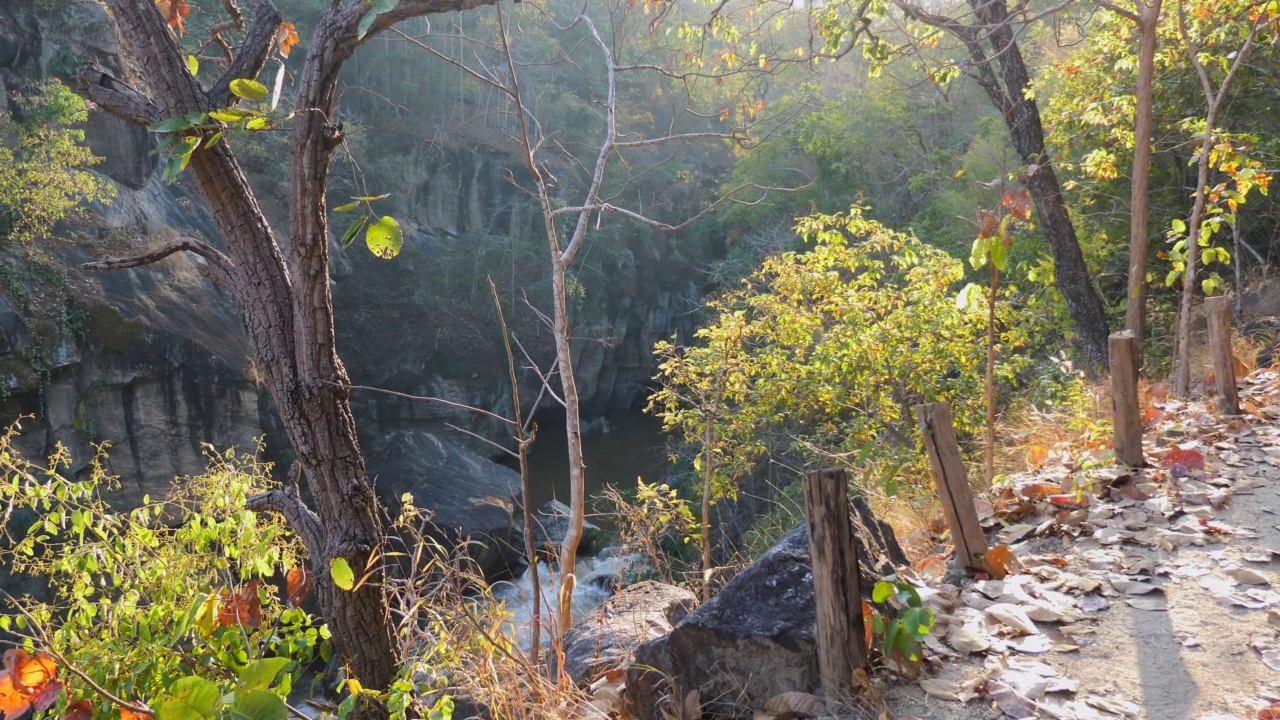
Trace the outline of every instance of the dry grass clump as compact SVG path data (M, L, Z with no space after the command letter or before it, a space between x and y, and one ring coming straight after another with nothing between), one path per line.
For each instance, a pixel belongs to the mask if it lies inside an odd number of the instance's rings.
M391 583L391 612L397 617L405 666L403 677L417 689L419 709L429 710L446 694L455 700L454 718L480 717L507 720L544 720L591 717L590 698L563 675L556 677L548 670L563 647L554 633L543 657L532 657L520 644L534 629L515 626L512 615L484 581L462 547L450 553L428 534L427 518L409 506L394 526L409 550L390 560L402 570Z

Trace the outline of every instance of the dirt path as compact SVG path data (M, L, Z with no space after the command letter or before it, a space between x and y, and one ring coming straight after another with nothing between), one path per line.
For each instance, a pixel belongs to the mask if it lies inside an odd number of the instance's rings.
M1241 386L1250 415L1220 420L1203 403L1155 403L1146 440L1149 469L1133 474L1091 464L1087 458L1050 460L1036 472L1014 478L986 520L996 538L1008 543L1021 564L1005 579L928 584L928 599L939 619L929 643L931 671L919 683L887 690L886 703L893 718L1140 718L1154 720L1279 720L1280 698L1280 492L1280 378L1272 371L1254 372Z

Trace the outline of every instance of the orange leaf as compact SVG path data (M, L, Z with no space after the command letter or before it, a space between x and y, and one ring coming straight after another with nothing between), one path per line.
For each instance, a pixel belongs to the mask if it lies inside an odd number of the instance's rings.
M1141 419L1141 422L1144 427L1149 427L1163 417L1163 411L1154 406L1150 406L1144 413Z
M1028 461L1031 466L1035 468L1041 467L1047 462L1049 455L1049 451L1047 447L1040 445L1035 445L1030 448L1028 452Z
M873 609L871 605L867 600L862 599L862 609L864 625L864 648L871 648L873 637Z
M1055 506L1070 510L1081 509L1087 507L1089 503L1087 497L1070 494L1055 494L1048 497L1051 504Z
M258 588L262 582L259 578L247 582L240 592L228 591L222 594L218 612L218 627L240 625L247 628L259 628L262 623L261 601L258 594Z
M1031 204L1029 192L1025 187L1015 192L1009 191L1005 192L1002 198L1002 204L1012 215L1025 220L1030 218L1031 212Z
M1061 493L1062 489L1059 485L1051 483L1037 482L1032 482L1018 487L1016 491L1018 495L1026 499L1037 500L1053 495Z
M1235 377L1247 377L1252 370L1252 368L1233 353L1232 356L1233 365Z
M280 53L283 57L288 58L293 47L298 44L299 38L294 25L288 22L282 22L276 34L278 48Z
M1017 566L1017 560L1007 545L998 545L989 549L984 557L983 562L986 571L995 579L1003 579Z
M1280 703L1276 703L1259 711L1257 718L1257 720L1280 720Z
M33 695L56 678L57 666L52 657L45 653L30 654L17 647L6 652L4 656L4 666L11 674L13 685L17 691L26 695Z
M309 572L304 568L296 567L289 570L286 576L286 586L288 597L288 604L292 607L299 607L312 592L312 583Z
M179 35L185 34L184 19L189 15L190 9L186 0L156 0L156 4L165 20L167 25L172 29L176 30Z
M0 716L7 718L16 718L26 713L30 708L30 697L18 692L13 683L12 678L8 670L0 671Z
M62 720L92 720L93 709L90 703L86 700L81 699L69 705L66 712L63 716Z
M1165 455L1161 462L1161 467L1172 468L1180 466L1188 470L1201 469L1205 468L1205 463L1204 456L1197 450L1183 450L1179 449L1171 452Z

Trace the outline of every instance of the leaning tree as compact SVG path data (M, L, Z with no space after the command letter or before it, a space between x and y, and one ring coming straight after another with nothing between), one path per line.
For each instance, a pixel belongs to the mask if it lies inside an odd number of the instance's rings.
M250 500L250 510L282 514L304 542L316 580L319 605L331 631L337 652L365 687L387 688L398 669L398 651L385 594L380 560L383 530L374 491L363 461L348 398L348 377L336 351L330 285L329 234L325 193L332 153L343 139L334 111L340 69L362 43L407 18L468 9L494 0L334 0L319 19L307 48L291 122L288 241L282 242L267 221L228 141L221 141L225 123L263 125L272 121L236 106L264 91L253 81L273 53L297 40L270 0L252 0L252 19L246 19L232 0L222 0L230 18L213 29L228 57L221 75L206 85L195 78L175 34L187 9L184 0L107 0L124 42L140 68L143 87L135 87L94 65L79 71L90 99L111 115L167 133L174 148L169 171L188 170L216 223L223 248L185 237L141 255L90 263L91 270L143 267L180 251L198 256L204 274L226 289L239 307L265 384L276 406L314 502L309 507L295 491L275 490ZM344 563L363 578L348 591L334 585L329 569ZM228 38L234 35L241 39L235 48Z

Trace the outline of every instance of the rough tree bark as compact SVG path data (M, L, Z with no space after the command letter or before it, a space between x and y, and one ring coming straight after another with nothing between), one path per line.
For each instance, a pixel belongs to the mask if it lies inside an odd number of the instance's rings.
M92 271L142 265L175 251L188 251L205 258L211 276L227 288L239 307L266 384L315 501L313 510L294 493L276 490L250 500L250 509L282 514L303 539L313 568L320 608L331 630L337 652L366 687L387 688L399 665L398 651L384 593L380 560L383 531L373 487L367 476L348 400L347 374L336 352L330 291L326 187L331 152L341 139L341 128L332 124L339 68L362 42L405 18L474 7L490 0L405 0L377 18L363 38L357 26L374 5L367 1L345 4L334 2L321 18L310 42L300 84L291 141L290 234L286 258L227 142L197 149L188 168L214 219L227 252L191 241L137 258L113 259L85 266ZM272 50L281 18L269 0L254 0L254 21L227 72L207 90L188 71L182 54L153 0L107 0L125 44L139 64L148 88L136 89L96 67L81 70L90 98L103 109L130 122L143 124L229 106L234 100L228 90L232 79L257 76ZM354 591L341 591L330 582L329 562L342 557L364 580Z
M960 40L969 56L970 70L1002 117L1014 149L1027 167L1023 180L1035 202L1041 227L1054 259L1056 286L1063 296L1082 343L1091 373L1106 366L1108 327L1103 305L1089 275L1058 179L1046 150L1042 120L1035 100L1025 93L1030 84L1030 77L1014 35L1014 20L1010 17L1005 0L968 0L976 22L971 26L953 18L934 14L903 0L895 3L908 17L946 31Z
M1148 290L1146 277L1149 257L1149 192L1152 149L1154 60L1158 38L1158 25L1163 0L1152 0L1149 4L1141 0L1135 0L1136 12L1118 11L1138 26L1140 36L1138 80L1136 90L1134 131L1135 135L1134 155L1131 177L1131 217L1130 252L1127 287L1125 328L1133 333L1137 343L1136 361L1140 369L1143 363L1146 314L1146 302Z

